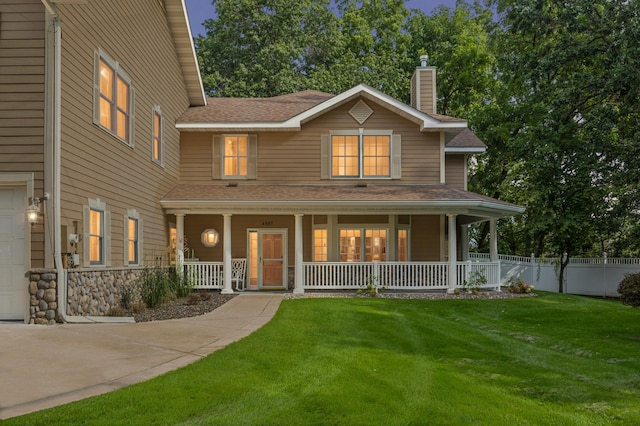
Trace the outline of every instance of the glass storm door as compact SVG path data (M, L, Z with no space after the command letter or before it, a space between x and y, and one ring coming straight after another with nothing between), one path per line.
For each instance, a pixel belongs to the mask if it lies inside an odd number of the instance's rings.
M260 288L271 288L276 287L281 288L286 287L286 263L285 259L286 255L286 235L284 231L278 231L264 230L259 232L260 264Z

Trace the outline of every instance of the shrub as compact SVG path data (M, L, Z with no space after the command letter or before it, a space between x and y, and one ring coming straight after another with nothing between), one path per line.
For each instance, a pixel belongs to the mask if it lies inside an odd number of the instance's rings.
M175 268L165 268L158 266L143 269L138 281L138 285L140 289L142 302L149 308L154 308L178 297L184 297L191 293L192 287L186 279L181 279Z
M636 273L634 274L625 274L625 278L621 281L618 287L618 292L620 295L620 299L623 304L628 305L634 307L640 307L640 273Z
M379 292L386 290L385 286L380 284L379 279L375 276L370 276L367 283L363 289L358 289L356 294L360 295L363 294L372 297L376 297Z
M512 276L508 281L509 285L507 287L507 291L511 293L521 294L524 293L532 293L535 288L534 286L526 283L520 278L514 280Z

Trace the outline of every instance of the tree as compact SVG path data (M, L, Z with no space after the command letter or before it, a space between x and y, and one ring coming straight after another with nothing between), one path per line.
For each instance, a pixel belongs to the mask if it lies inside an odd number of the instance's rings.
M625 33L637 20L637 14L629 13L630 3L578 0L562 3L545 0L498 0L497 5L501 15L500 26L493 28L493 42L499 57L495 76L500 80L490 104L482 114L482 125L488 140L506 149L498 151L490 149L492 159L482 164L481 171L486 171L492 183L488 187L509 192L508 185L518 188L517 194L512 192L513 200L527 206L527 213L522 223L523 247L529 247L538 255L546 254L560 258L560 292L563 286L562 276L570 257L589 251L612 229L619 218L620 182L629 182L628 177L620 173L629 164L619 156L619 146L624 140L620 134L621 110L638 111L636 101L622 102L619 87L631 88L630 81L617 71L632 71L623 63L629 52Z
M212 0L218 18L205 21L207 35L196 38L195 42L205 90L209 96L224 96L265 97L294 92L308 87L307 76L316 68L335 57L335 40L338 36L337 18L329 8L330 0L299 0L294 2L287 0Z

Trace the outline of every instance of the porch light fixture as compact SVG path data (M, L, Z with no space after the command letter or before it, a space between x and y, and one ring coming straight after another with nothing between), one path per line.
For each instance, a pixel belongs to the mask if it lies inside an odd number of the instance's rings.
M40 213L40 205L42 201L48 200L50 194L45 193L43 197L33 197L35 196L30 197L30 205L26 209L27 220L30 224L35 225L38 221Z
M201 240L202 244L206 247L214 247L218 244L219 240L219 233L214 229L206 229L201 235Z

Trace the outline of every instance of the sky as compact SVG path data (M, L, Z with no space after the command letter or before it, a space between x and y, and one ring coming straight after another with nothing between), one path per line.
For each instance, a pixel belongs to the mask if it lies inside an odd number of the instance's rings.
M214 12L211 0L185 0L190 25L193 37L206 34L202 23L207 19L214 17ZM405 7L408 9L420 9L426 14L430 14L437 7L441 5L454 8L457 0L405 0Z

